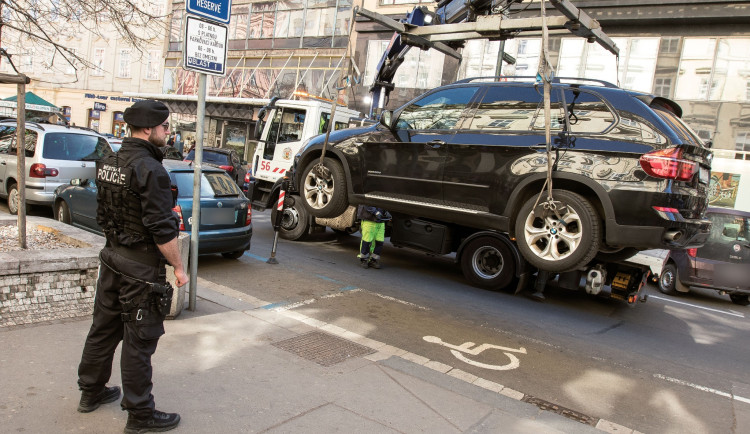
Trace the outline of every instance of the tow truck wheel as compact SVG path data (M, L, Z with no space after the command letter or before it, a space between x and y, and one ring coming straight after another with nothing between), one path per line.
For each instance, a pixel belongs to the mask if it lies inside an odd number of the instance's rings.
M460 261L463 274L473 285L490 290L502 290L510 284L515 274L515 261L509 246L496 238L487 236L475 239L469 242L462 252Z
M748 295L744 294L730 294L730 298L732 302L733 303L742 306L746 306L750 305L750 299Z
M665 265L660 275L658 283L658 287L659 291L665 294L670 295L677 295L676 287L678 278L677 270L673 262Z
M553 190L552 196L557 208L557 212L546 211L541 204L534 206L537 201L537 194L530 197L522 206L517 216L515 226L515 236L520 250L526 260L537 269L553 272L569 271L585 265L596 255L601 244L601 230L600 220L595 210L589 201L576 193L564 190Z
M346 180L343 168L340 162L334 159L326 157L321 164L318 159L311 162L302 173L301 195L308 210L314 217L326 218L335 217L343 213L348 206ZM319 164L323 166L320 171L317 167Z
M302 204L299 196L291 195L294 205L285 205L281 218L281 222L279 230L279 236L283 239L292 241L303 240L307 234L309 218L306 207ZM274 208L271 214L271 221L275 223L278 210Z

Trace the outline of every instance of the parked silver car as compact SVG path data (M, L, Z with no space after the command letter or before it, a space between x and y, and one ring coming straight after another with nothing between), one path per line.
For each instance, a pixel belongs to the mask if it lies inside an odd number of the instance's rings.
M27 204L34 205L53 206L55 189L59 186L69 184L71 179L82 178L93 178L95 173L95 161L113 151L104 137L92 130L76 127L30 122L26 122L25 143L26 168L25 175L25 196ZM0 121L0 198L7 198L9 212L17 215L19 207L19 185L17 171L17 161L16 120L11 120Z

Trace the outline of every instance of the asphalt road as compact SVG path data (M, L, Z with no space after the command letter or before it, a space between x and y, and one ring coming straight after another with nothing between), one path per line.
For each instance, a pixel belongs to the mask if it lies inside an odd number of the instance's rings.
M381 270L359 268L356 256L359 241L356 236L338 236L329 230L300 243L279 240L276 265L266 264L273 241L268 212L253 214L254 233L252 248L240 260L227 260L216 254L199 258L199 277L248 294L268 302L267 309L289 309L461 369L479 377L494 381L554 405L572 410L571 414L583 420L603 418L645 433L707 433L750 432L750 376L747 372L750 358L750 310L732 304L727 297L708 292L677 297L664 296L652 287L644 289L650 296L647 302L634 305L592 297L580 292L548 289L546 303L539 303L521 295L481 290L468 285L451 258L430 256L406 249L398 249L386 243Z
M276 265L267 264L273 237L268 212L253 214L253 246L240 260L229 260L215 254L199 258L199 277L267 301L269 309L290 309L510 387L583 420L606 419L644 433L750 433L750 376L747 372L750 358L750 309L732 304L727 297L710 292L671 297L662 295L653 286L644 289L650 296L647 302L630 306L618 301L595 298L580 292L548 289L546 302L539 303L521 295L481 290L468 285L451 258L430 256L406 249L397 249L386 242L381 270L360 268L356 256L359 241L356 236L338 236L329 230L300 243L279 240ZM52 212L35 206L30 214L51 217Z

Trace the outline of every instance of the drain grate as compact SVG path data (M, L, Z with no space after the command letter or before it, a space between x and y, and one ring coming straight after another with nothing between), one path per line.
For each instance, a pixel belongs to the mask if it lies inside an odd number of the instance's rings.
M598 419L570 409L561 406L545 400L535 397L529 395L525 395L522 400L522 401L533 404L539 407L540 409L558 414L570 419L577 421L584 424L595 426L598 421Z
M313 331L308 333L271 344L276 347L293 353L301 357L327 367L341 362L349 358L363 356L377 352L368 347L325 333L318 331Z

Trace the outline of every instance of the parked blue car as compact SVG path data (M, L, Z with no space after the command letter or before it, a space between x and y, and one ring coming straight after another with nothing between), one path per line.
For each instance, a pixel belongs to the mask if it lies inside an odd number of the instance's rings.
M201 191L201 209L199 235L199 255L220 253L227 258L237 259L250 248L252 235L251 210L249 201L231 177L222 169L205 166L202 170ZM97 188L93 179L73 179L69 185L62 185L55 191L54 204L55 219L102 235L101 227L96 222L97 199L96 201ZM194 172L192 164L181 161L164 159L163 164L171 178L173 185L177 186L177 205L174 210L180 218L180 230L190 233L192 229L192 215Z

